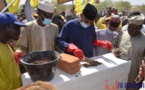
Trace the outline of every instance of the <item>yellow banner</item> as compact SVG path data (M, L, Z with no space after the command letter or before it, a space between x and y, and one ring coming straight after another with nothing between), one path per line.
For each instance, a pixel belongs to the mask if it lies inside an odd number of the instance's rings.
M20 0L15 0L13 4L8 8L8 12L13 13L17 12L18 11L18 7L20 2ZM13 0L6 0L8 6Z
M37 0L30 0L31 7L33 7L33 8L37 6L39 1Z
M76 3L75 10L76 13L81 13L84 8L85 7L87 3L94 4L96 0L75 0Z

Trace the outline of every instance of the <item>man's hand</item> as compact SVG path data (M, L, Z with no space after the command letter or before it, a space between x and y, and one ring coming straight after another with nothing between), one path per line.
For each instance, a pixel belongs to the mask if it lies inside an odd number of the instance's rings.
M143 60L142 59L142 63L139 68L139 72L135 80L136 83L138 83L143 79L145 79L145 61Z
M19 64L21 64L20 59L21 57L25 56L25 54L21 52L16 52L14 53L15 61Z
M116 57L120 57L123 53L123 51L121 49L117 48L112 51L112 52Z
M111 42L106 40L104 41L100 40L96 40L92 43L94 43L94 46L98 46L102 47L111 51L113 48L113 46Z
M69 44L67 48L67 52L71 52L77 57L78 57L81 61L84 56L83 51L80 49L75 45L71 43L72 44Z
M143 75L144 80L145 78L145 60L144 62L145 58L144 57L144 60L142 60L142 66L141 64Z
M82 60L82 59L84 56L83 51L79 49L75 49L77 50L74 50L73 54L81 60Z

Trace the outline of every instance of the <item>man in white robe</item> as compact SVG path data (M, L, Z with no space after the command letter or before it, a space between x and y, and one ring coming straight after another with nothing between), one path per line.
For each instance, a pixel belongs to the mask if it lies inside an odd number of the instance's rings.
M16 52L22 52L26 54L33 51L42 50L53 50L51 51L57 50L55 42L56 36L58 35L59 31L57 25L53 24L51 19L52 19L53 14L55 7L47 1L40 1L38 5L38 8L37 13L39 16L38 20L34 21L29 21L31 22L26 23L27 27L23 28L22 29L20 38L17 43L15 48Z
M121 38L121 42L119 44L119 48L118 48L114 50L113 51L113 52L116 56L121 58L125 60L131 60L132 63L131 66L130 72L128 76L128 84L130 84L130 86L128 86L127 90L138 90L139 88L139 83L138 86L133 86L137 83L135 81L137 74L138 76L139 67L141 64L141 62L145 56L145 36L141 31L142 26L145 18L143 14L136 14L138 15L133 15L129 18L129 22L127 31L123 33L123 34Z

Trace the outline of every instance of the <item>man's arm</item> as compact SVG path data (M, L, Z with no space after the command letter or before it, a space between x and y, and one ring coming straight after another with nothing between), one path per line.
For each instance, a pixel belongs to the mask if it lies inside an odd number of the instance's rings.
M142 59L142 63L139 68L139 72L135 80L136 83L138 83L142 81L144 79L145 82L145 61L143 60ZM145 58L144 57L144 59L145 59Z
M121 41L122 35L124 33L120 32L119 33L116 37L114 41L113 46L112 52L116 57L120 57L123 53L123 52L120 48L119 46Z
M67 49L69 42L69 25L67 24L65 24L60 33L56 39L56 43L59 48L64 51L67 51Z
M27 27L26 27L22 28L22 29L19 40L18 40L16 45L14 49L15 49L15 52L22 52L26 54L27 53L28 43L27 34L28 36L27 31Z
M56 39L56 43L60 49L66 52L72 53L81 60L82 60L82 59L84 56L83 51L77 47L77 46L70 42L69 41L70 31L69 33L70 27L68 23L67 24L66 23L62 29L61 33L59 35Z
M53 29L53 30L55 33L55 41L56 41L56 38L59 34L59 30L57 25L56 24L54 28ZM56 44L56 42L55 42L54 47L55 45L55 50L59 52L62 52L58 47Z

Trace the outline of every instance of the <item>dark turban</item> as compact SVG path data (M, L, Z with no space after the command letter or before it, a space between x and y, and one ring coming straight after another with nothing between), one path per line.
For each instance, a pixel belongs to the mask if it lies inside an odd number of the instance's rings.
M92 5L88 3L83 10L83 13L86 18L92 21L95 19L98 13L97 9Z

